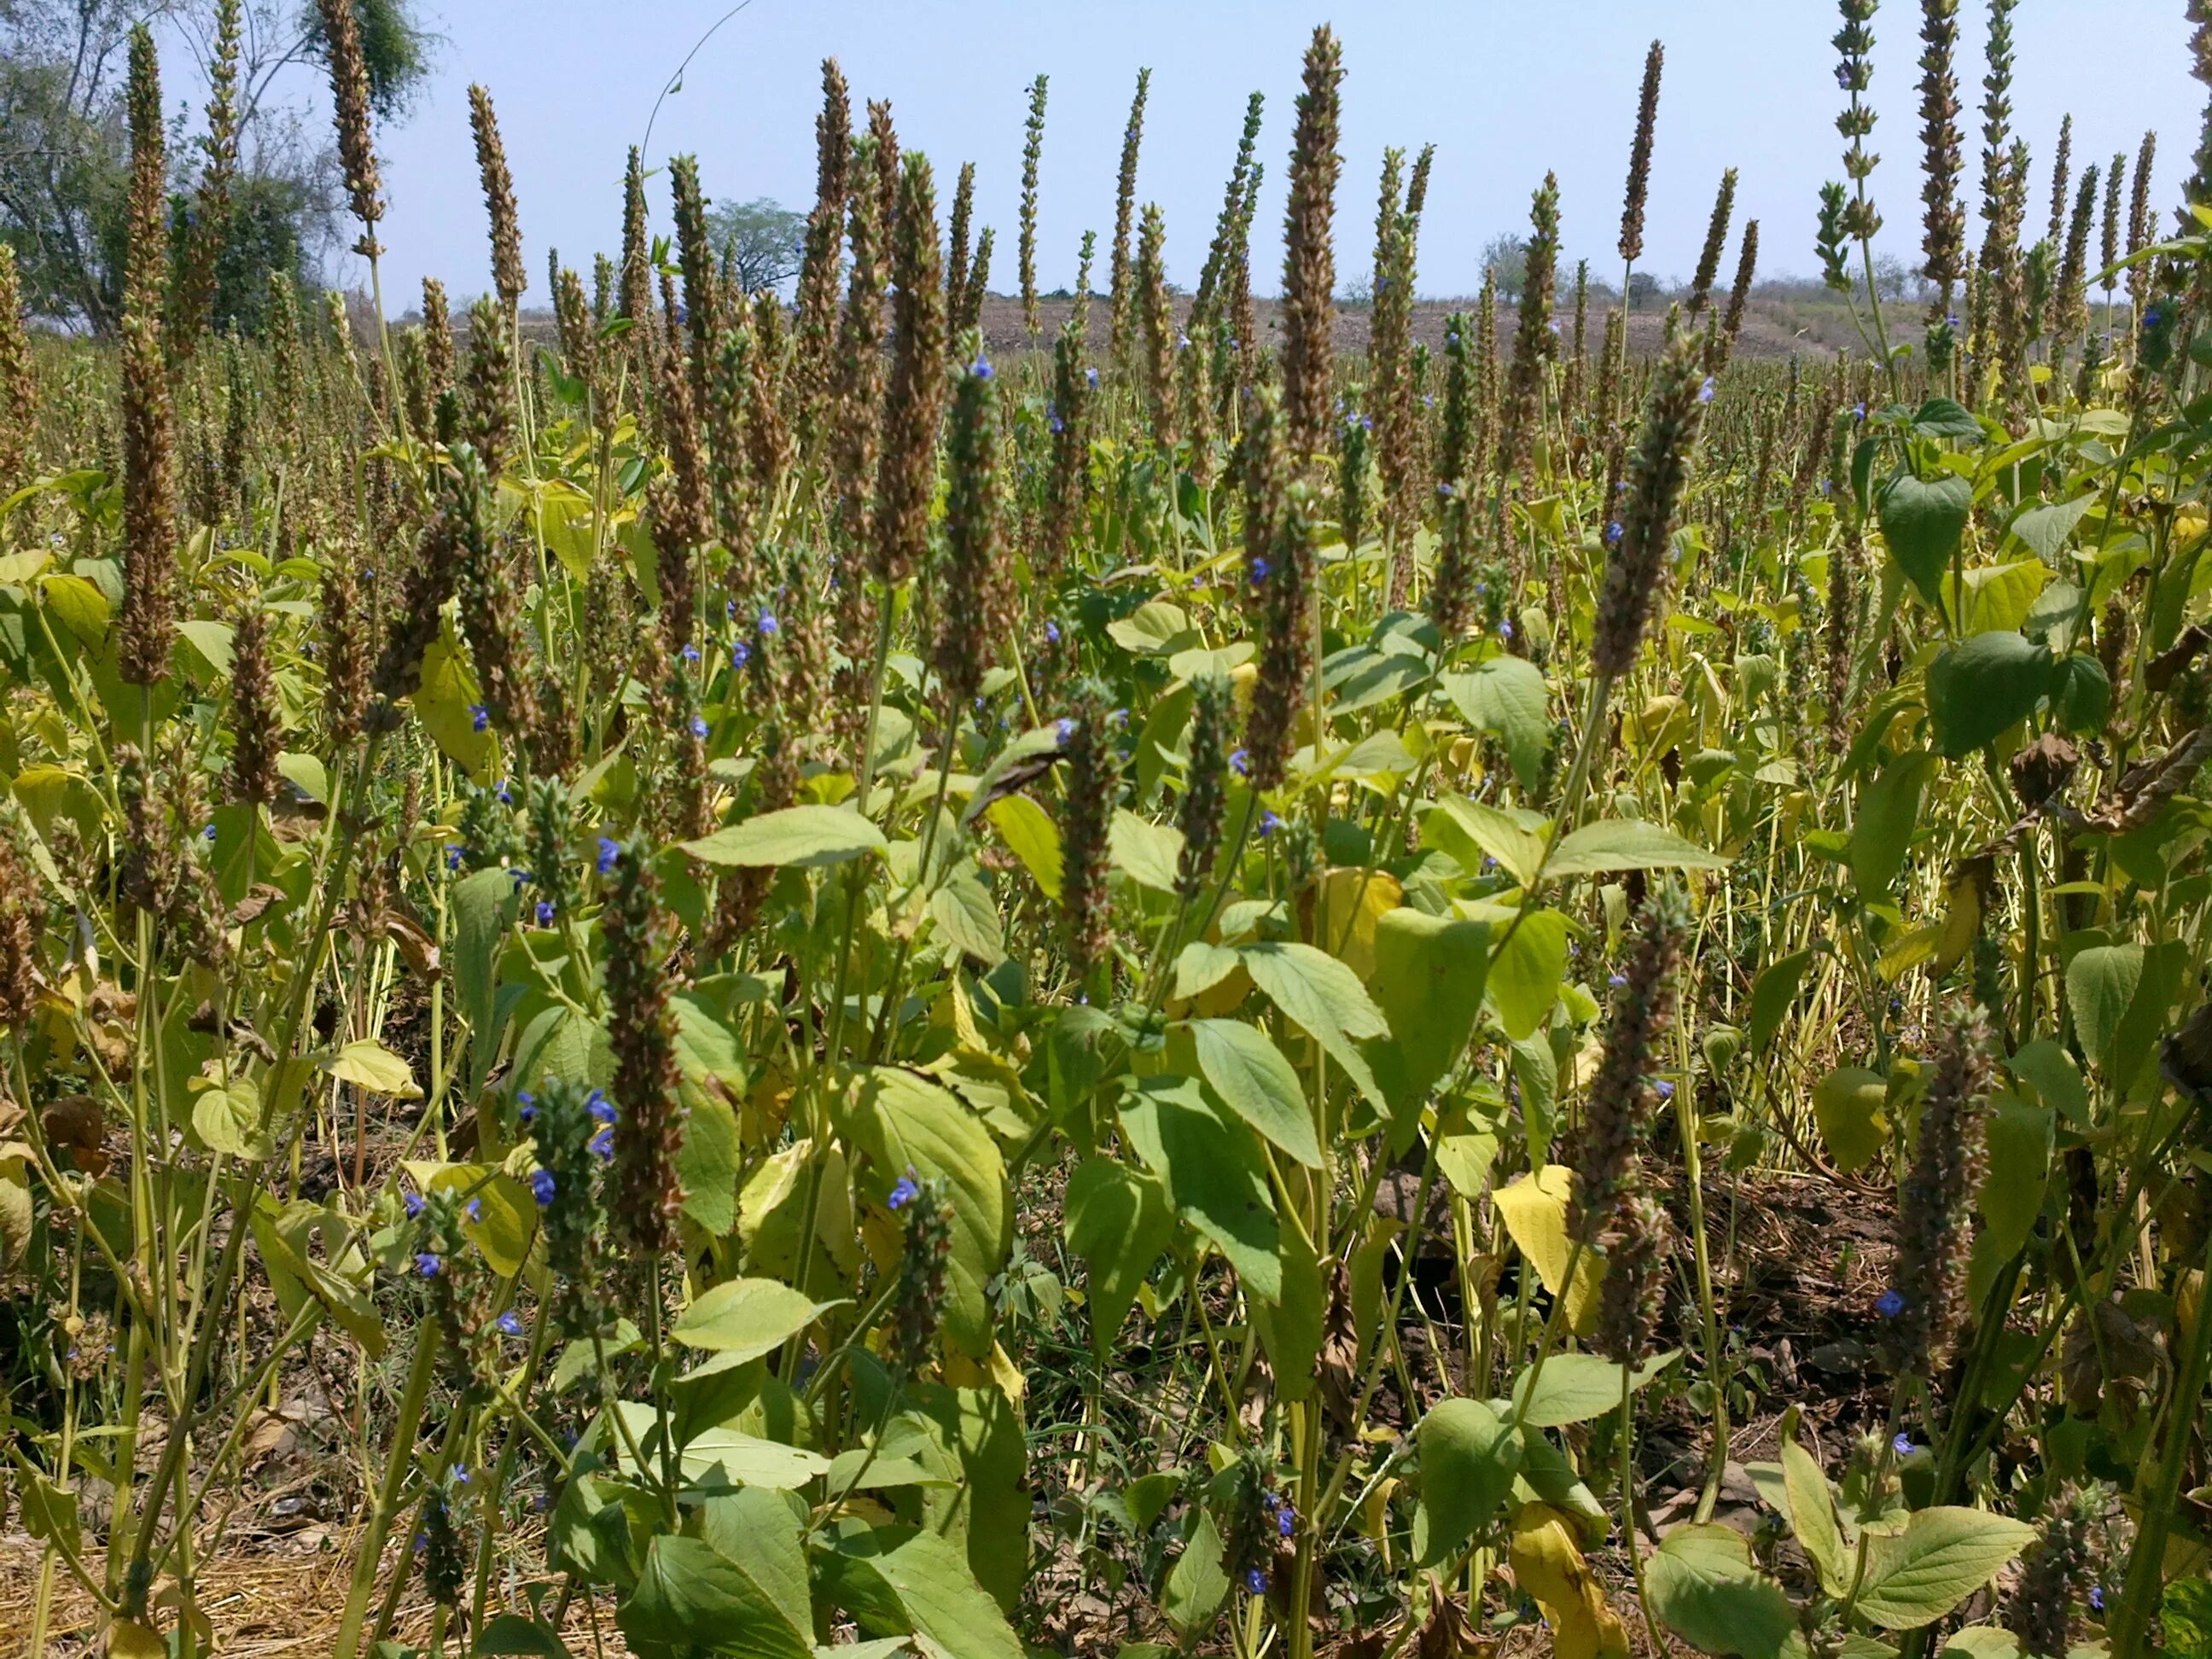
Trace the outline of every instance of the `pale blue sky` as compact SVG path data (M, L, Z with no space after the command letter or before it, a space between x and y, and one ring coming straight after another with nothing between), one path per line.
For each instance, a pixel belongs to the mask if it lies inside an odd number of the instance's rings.
M1553 168L1561 181L1565 249L1618 280L1614 245L1641 60L1654 35L1668 47L1644 265L1684 276L1695 263L1716 182L1727 165L1741 170L1738 214L1762 219L1765 273L1809 271L1817 186L1838 175L1832 5L1819 0L1361 1L1335 7L1255 0L756 0L702 50L654 127L649 161L695 150L711 197L771 196L802 210L811 199L819 59L842 60L859 110L866 98L891 98L903 143L935 162L944 207L961 161L978 162L978 222L998 227L994 287L1012 289L1026 87L1038 71L1051 76L1039 216L1041 285L1071 283L1082 230L1110 236L1120 136L1139 65L1153 68L1139 194L1165 210L1171 275L1188 282L1203 256L1249 89L1267 93L1261 285L1279 283L1281 191L1302 52L1314 22L1328 16L1345 42L1344 179L1338 213L1340 273L1365 267L1382 148L1439 146L1420 257L1424 293L1470 292L1487 237L1525 224L1528 194ZM459 295L486 286L487 258L465 88L476 79L493 90L516 179L533 301L542 299L548 245L580 270L617 243L622 165L674 67L730 0L428 0L449 45L410 123L380 137L389 197L387 291L402 311L422 274L440 275ZM2046 212L2049 159L2062 113L2075 116L2075 168L2160 133L2154 202L2169 210L2197 137L2204 90L2190 78L2182 0L2025 0L2016 15L2015 124L2035 149L2031 226ZM1917 260L1917 4L1893 0L1876 17L1877 198L1893 250ZM1969 212L1976 203L1984 6L1964 0L1960 59ZM653 182L656 229L667 229L665 175Z

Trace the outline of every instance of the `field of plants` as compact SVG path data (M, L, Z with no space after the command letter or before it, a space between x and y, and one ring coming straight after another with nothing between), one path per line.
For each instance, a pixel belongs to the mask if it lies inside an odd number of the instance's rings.
M155 45L132 44L127 306L112 344L33 331L0 246L0 1644L36 1655L1093 1656L1840 1659L2212 1656L2211 560L2212 132L2160 200L2153 147L2052 179L2047 237L2010 118L2010 0L1990 0L1986 64L1959 65L1957 0L1919 6L1918 164L1876 165L1872 0L1842 0L1832 73L1844 180L1822 192L1819 257L1864 347L1838 359L1736 356L1759 249L1723 179L1692 290L1631 338L1560 259L1558 189L1534 189L1524 297L1414 327L1430 152L1382 156L1372 273L1344 268L1340 45L1316 29L1294 111L1250 106L1195 284L1170 294L1163 219L1139 192L1146 78L1128 118L1114 222L1049 331L1034 276L1048 85L1033 87L1012 259L973 219L974 168L935 168L824 64L816 203L794 300L740 291L708 241L700 166L630 163L622 248L554 277L558 342L525 338L523 237L490 95L471 89L491 283L466 313L380 291L383 188L352 7L325 0L337 137L374 305L276 288L260 339L204 325L235 109L236 19L214 58L200 183L178 200ZM1618 242L1626 291L1666 129L1657 45L1643 84ZM1874 239L1909 195L1934 307L1879 303ZM1019 295L1027 343L989 357L977 322ZM1288 179L1280 264L1254 207L1271 166ZM1346 349L1334 295L1356 277L1374 296ZM1969 236L1965 123L1978 134L1979 230Z

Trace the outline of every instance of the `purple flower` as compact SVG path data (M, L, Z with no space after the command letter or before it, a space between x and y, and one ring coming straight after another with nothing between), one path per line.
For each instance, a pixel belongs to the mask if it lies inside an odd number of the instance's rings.
M611 872L620 855L620 845L612 839L604 836L599 838L596 861L597 872L603 876Z
M969 373L975 379L986 381L991 380L994 374L994 368L987 359L980 356L969 368Z
M216 838L217 831L215 824L210 823L204 828L203 836L208 841L212 842Z
M1268 1578L1265 1571L1258 1567L1248 1569L1245 1577L1245 1585L1249 1593L1255 1595L1265 1595L1268 1588Z
M487 729L489 723L488 711L483 704L471 704L469 708L473 732L482 732Z
M554 921L556 913L555 904L550 899L538 901L535 908L536 921L540 927L550 927Z
M1673 1098L1675 1090L1675 1085L1672 1081L1662 1079L1655 1081L1654 1091L1662 1100Z
M1907 1434L1900 1432L1893 1436L1893 1447L1895 1455L1901 1458L1912 1456L1919 1449Z
M1058 645L1062 636L1058 623L1054 621L1048 620L1044 628L1044 635L1048 643Z
M2103 1586L2095 1586L2091 1589L2088 1597L2088 1604L2094 1611L2100 1613L2105 1610L2106 1596Z
M532 872L526 869L518 866L509 867L508 872L515 889L519 890L523 885L529 884L532 878Z
M732 647L732 663L733 668L742 670L749 665L752 649L747 642L738 641Z
M697 663L701 659L701 653L696 646L688 643L683 647L681 654L684 660L689 663Z
M757 632L763 636L772 636L778 633L780 627L778 620L773 613L764 610L760 614L757 623Z
M1240 747L1233 751L1230 757L1230 763L1232 769L1239 776L1249 776L1249 750Z
M890 1190L887 1199L887 1206L894 1211L901 1209L918 1197L921 1190L910 1173L901 1177Z
M708 737L709 729L708 723L702 715L696 714L690 719L690 728L693 736L696 738L703 740Z
M518 1109L517 1115L519 1121L527 1124L533 1121L537 1109L533 1095L526 1091L519 1091L515 1097Z
M1097 371L1095 367L1085 369L1087 388L1096 392L1099 384L1099 378Z
M513 798L508 781L503 779L495 786L494 793L495 798L503 805L513 805Z
M539 1169L532 1175L530 1184L533 1197L540 1207L550 1206L558 1190L555 1176L549 1170Z
M1604 533L1605 543L1609 546L1618 545L1625 532L1623 525L1617 520L1607 523Z
M1514 635L1514 629L1510 620L1501 620L1498 625L1498 633L1502 639L1510 640Z
M446 860L448 870L458 870L465 860L465 848L459 844L448 844L446 849Z
M403 1201L409 1218L419 1218L426 1206L426 1200L421 1194L411 1191L403 1194Z
M418 1273L425 1279L436 1278L442 1270L443 1265L442 1260L438 1255L429 1252L417 1253L414 1259Z
M1269 561L1265 556L1255 556L1249 562L1249 578L1251 585L1255 587L1261 586L1268 578L1272 568Z
M1273 811L1269 810L1263 812L1259 827L1261 834L1264 836L1271 835L1281 826L1282 821Z
M1626 986L1628 981L1625 975L1616 973L1608 976L1608 985L1616 989Z
M595 1087L589 1091L586 1103L588 1114L594 1121L604 1125L614 1123L617 1117L616 1109L602 1090Z
M465 1218L472 1222L480 1221L482 1206L480 1199L471 1197L463 1209Z
M1716 378L1709 375L1703 382L1697 395L1697 399L1699 404L1711 404L1717 388Z
M1276 1522L1279 1536L1286 1540L1291 1538L1295 1533L1296 1519L1295 1511L1288 1503L1283 1503L1276 1512Z
M1884 1290L1875 1304L1875 1311L1884 1319L1893 1319L1904 1311L1906 1305L1905 1299L1895 1288Z
M587 1144L587 1149L603 1160L611 1160L613 1154L611 1127L603 1127L594 1134Z
M1071 717L1061 717L1055 721L1055 731L1058 739L1064 744L1073 737L1077 724Z
M517 1314L511 1309L501 1314L495 1322L495 1328L503 1334L511 1337L523 1337L526 1332Z

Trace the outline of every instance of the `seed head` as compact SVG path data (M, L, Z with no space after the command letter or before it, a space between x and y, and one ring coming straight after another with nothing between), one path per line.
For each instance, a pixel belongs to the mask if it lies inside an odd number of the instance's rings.
M1689 920L1687 902L1673 885L1661 885L1647 897L1628 959L1616 980L1601 1060L1590 1085L1584 1117L1576 1188L1577 1237L1594 1243L1629 1175L1657 1098L1649 1074L1673 1025L1677 997L1676 986Z
M888 587L903 581L920 567L927 553L928 513L935 490L939 429L945 400L947 345L933 182L927 158L916 153L904 159L895 240L894 271L896 283L894 356L884 408L884 441L878 467L873 548L877 575Z
M674 1164L681 1146L684 1114L679 1097L674 1020L666 982L657 884L640 845L629 843L617 854L602 923L606 942L606 983L615 1069L612 1097L618 1115L614 1125L611 1218L617 1238L636 1257L655 1257L673 1248L684 1193Z
M127 684L150 685L167 677L175 624L176 558L174 416L161 335L167 280L167 165L155 52L149 33L142 26L131 34L128 99L131 161L123 339L125 589L117 647L118 675Z
M1971 1226L1966 1210L1980 1184L1984 1167L1992 1036L1986 1015L1978 1006L1954 1014L1943 1033L1935 1072L1923 1101L1913 1163L1902 1184L1896 1221L1896 1288L1904 1303L1883 1336L1886 1356L1897 1374L1926 1376L1946 1358L1966 1312L1964 1299Z
M1118 179L1115 227L1109 262L1109 307L1111 324L1111 357L1116 368L1127 372L1134 332L1134 317L1131 284L1131 234L1134 216L1137 173L1145 107L1149 89L1150 68L1139 69L1121 151Z
M354 0L316 0L334 98L340 160L354 214L364 228L356 251L369 258L380 252L375 240L375 226L383 216L380 177L372 141L370 83Z
M1629 471L1627 495L1620 514L1623 533L1608 560L1596 617L1591 661L1598 672L1619 677L1632 665L1654 611L1664 598L1669 580L1674 520L1698 441L1705 405L1698 397L1705 381L1703 341L1692 331L1678 332L1654 369L1638 445Z
M1338 149L1342 68L1340 42L1326 25L1317 27L1305 56L1303 91L1298 99L1285 219L1282 369L1284 441L1288 455L1299 461L1326 450L1334 386L1334 266L1331 238L1334 191L1341 165Z
M1647 54L1626 185L1626 198L1618 252L1624 261L1632 264L1642 253L1650 168L1664 58L1663 43L1654 40Z
M483 190L489 217L494 287L508 317L512 318L526 286L517 210L512 180L489 94L482 85L471 85L469 89L471 124Z
M1079 975L1085 975L1105 956L1110 934L1110 913L1107 893L1108 828L1120 795L1121 760L1108 726L1109 700L1104 689L1088 681L1078 689L1072 713L1061 722L1062 748L1068 763L1060 822L1063 853L1062 905L1066 943L1072 966Z
M273 665L270 660L266 613L257 605L249 605L240 611L234 626L232 680L232 711L234 742L228 776L228 795L231 801L265 805L276 800L281 781L276 763L283 744Z

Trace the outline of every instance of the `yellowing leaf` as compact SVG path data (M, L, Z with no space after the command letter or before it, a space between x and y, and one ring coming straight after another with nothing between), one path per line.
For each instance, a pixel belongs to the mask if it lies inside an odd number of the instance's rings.
M1370 978L1376 967L1376 938L1380 917L1401 905L1404 892L1399 881L1386 872L1358 869L1329 870L1321 883L1315 941L1350 966L1363 981Z
M1545 1504L1533 1504L1524 1506L1513 1521L1509 1559L1518 1586L1539 1601L1553 1629L1555 1659L1626 1659L1630 1650L1625 1626L1607 1602L1601 1586L1582 1554L1570 1516Z
M1535 1267L1547 1290L1560 1294L1574 1252L1567 1225L1573 1178L1567 1166L1551 1164L1492 1192L1493 1201L1516 1244ZM1578 1335L1589 1333L1595 1318L1603 1262L1595 1251L1585 1249L1576 1265L1573 1289L1567 1297L1569 1325Z
M421 1097L406 1060L372 1038L347 1043L322 1062L322 1069L330 1076L376 1093L407 1099Z

